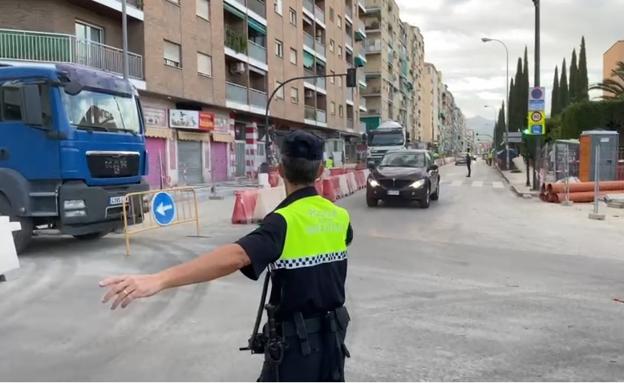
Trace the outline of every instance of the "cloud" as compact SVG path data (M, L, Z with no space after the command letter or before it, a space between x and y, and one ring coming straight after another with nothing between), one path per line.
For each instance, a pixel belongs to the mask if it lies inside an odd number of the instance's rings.
M505 95L505 51L501 45L493 43L483 44L480 39L484 36L505 40L510 52L510 76L514 76L517 58L523 55L524 47L528 47L531 80L533 84L534 10L530 0L397 0L402 19L418 26L425 37L426 61L434 63L443 74L443 79L455 95L458 104L467 116L482 115L491 120L493 114L483 108L483 104L494 103L499 106ZM615 41L624 38L619 15L624 7L624 0L542 0L541 67L541 85L551 88L555 68L565 57L569 65L572 49L579 49L581 37L585 35L588 51L589 83L602 81L602 55Z

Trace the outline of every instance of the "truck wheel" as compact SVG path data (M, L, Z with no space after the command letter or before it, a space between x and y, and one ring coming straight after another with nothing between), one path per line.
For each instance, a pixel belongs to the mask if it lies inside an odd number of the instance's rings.
M16 217L13 213L11 206L4 196L0 195L0 216L9 216L10 221L15 222L19 222L21 226L21 230L13 232L13 235L15 247L18 254L23 252L31 242L33 229L34 228L32 219L25 217Z
M79 240L83 240L86 241L99 239L99 238L103 237L109 233L107 232L94 232L96 233L91 233L78 235L74 235L74 239L75 238Z

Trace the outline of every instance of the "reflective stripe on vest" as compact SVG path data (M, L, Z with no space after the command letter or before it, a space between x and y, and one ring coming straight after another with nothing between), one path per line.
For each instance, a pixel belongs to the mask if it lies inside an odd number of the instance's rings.
M313 196L300 199L274 212L283 216L287 224L287 231L283 250L281 256L274 264L274 269L292 269L315 266L325 263L340 261L347 258L346 235L349 223L349 216L346 210L339 207L323 197Z

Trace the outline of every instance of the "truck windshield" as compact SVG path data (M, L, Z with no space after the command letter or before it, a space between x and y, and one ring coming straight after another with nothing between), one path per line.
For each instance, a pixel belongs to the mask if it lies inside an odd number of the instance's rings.
M90 130L98 130L114 132L117 131L129 132L135 134L140 133L140 124L137 103L133 97L125 97L92 91L84 90L76 95L72 95L62 92L64 102L64 106L70 123L79 129Z
M398 132L390 132L386 133L370 133L369 146L399 146L404 144L404 138L402 133Z

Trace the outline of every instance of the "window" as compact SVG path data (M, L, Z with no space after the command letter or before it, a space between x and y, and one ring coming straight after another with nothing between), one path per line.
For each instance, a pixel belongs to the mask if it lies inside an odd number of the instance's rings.
M210 9L210 5L209 0L196 0L196 15L206 20L209 20L210 12L209 7Z
M8 85L3 85L1 91L0 97L2 104L2 121L18 121L22 120L22 95L21 88L16 86Z
M342 57L342 55L343 49L342 51L342 46L338 45L338 57Z
M274 9L275 13L280 14L278 15L283 15L283 0L274 0Z
M335 115L336 113L336 105L334 101L333 100L330 104L330 111L331 115Z
M330 21L334 22L334 10L331 6L329 9L329 17Z
M335 83L335 76L334 78L333 76L329 78L330 83L333 84ZM330 70L330 74L333 75L335 75L335 71L334 70Z
M165 65L172 66L178 68L182 68L181 61L181 45L165 40L164 41L164 61Z
M180 0L166 0L169 1L171 3L175 4L179 6L180 4Z
M291 24L296 26L297 24L297 15L296 11L292 8L289 8L289 19Z
M298 88L294 87L291 87L290 97L292 103L297 104L299 100L298 92Z
M275 53L277 57L283 58L284 53L283 50L283 45L282 41L276 39L275 42Z
M341 16L337 16L337 24L338 28L341 28L342 26L342 18Z
M104 33L103 28L99 27L80 21L75 21L75 33L77 38L82 40L99 43L104 43Z
M340 105L339 108L339 117L344 117L344 109L343 105Z
M211 56L198 52L197 55L197 68L199 74L210 77L212 76L212 61Z
M279 99L284 99L284 87L281 87L276 93L276 97ZM275 81L275 89L277 89L281 84L281 82L279 81Z
M297 50L296 50L293 48L291 48L290 53L290 62L293 64L297 64Z
M334 52L335 48L335 41L332 39L330 39L329 50L332 52Z

